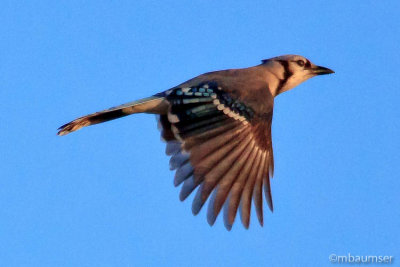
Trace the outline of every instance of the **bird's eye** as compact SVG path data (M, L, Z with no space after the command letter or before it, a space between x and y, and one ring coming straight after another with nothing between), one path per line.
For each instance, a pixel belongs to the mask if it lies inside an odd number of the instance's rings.
M300 67L304 67L305 63L303 60L298 60L297 63Z

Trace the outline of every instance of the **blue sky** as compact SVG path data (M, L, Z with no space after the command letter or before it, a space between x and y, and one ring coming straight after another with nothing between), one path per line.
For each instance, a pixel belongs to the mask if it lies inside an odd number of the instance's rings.
M187 266L330 266L329 255L391 255L400 262L400 173L399 48L400 38L399 1L143 1L2 1L0 12L0 172L0 266ZM315 78L276 98L273 128L275 171L272 187L275 209L273 214L266 210L263 229L253 216L250 229L246 231L238 221L231 232L225 231L220 217L212 228L207 224L204 210L195 218L191 213L191 198L183 203L178 200L179 189L173 187L173 175L169 168L154 116L142 114L91 127L65 137L56 137L56 128L76 117L160 92L192 77L207 71L256 65L262 59L289 53L304 55L317 64L334 69L337 74Z

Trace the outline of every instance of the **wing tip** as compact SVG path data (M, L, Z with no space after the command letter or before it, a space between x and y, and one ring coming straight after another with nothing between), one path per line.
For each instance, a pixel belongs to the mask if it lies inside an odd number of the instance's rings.
M192 211L193 215L197 215L199 213L203 206L205 202L204 200L203 202L203 191L204 183L202 183L197 190L197 191L192 203Z
M234 225L230 224L224 224L225 227L227 231L231 231L232 230L232 226Z
M267 202L269 208L272 214L274 210L274 209L272 201L270 202L272 203Z
M207 220L208 224L212 227L214 225L216 221L216 217L214 216L207 216Z

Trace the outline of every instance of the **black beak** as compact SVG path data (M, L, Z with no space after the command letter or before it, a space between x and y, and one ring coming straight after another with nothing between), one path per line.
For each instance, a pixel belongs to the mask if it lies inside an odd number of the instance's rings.
M322 75L335 73L334 71L328 68L320 66L316 66L311 69L314 74L318 75Z

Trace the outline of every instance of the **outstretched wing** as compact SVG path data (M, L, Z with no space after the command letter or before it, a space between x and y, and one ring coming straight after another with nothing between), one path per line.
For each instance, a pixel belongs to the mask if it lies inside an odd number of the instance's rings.
M224 205L224 219L225 225L230 231L236 216L237 210L240 204L242 222L245 227L249 227L252 197L254 202L260 224L263 225L263 212L262 189L264 185L264 194L270 209L273 210L270 186L270 178L273 172L273 155L271 137L272 107L257 110L251 103L245 103L213 82L186 88L175 88L160 94L166 98L171 105L168 114L159 116L159 122L163 137L167 142L166 153L171 156L170 163L170 169L176 170L174 183L176 187L183 182L180 194L180 200L186 199L197 186L199 188L193 201L192 210L194 214L198 213L211 194L212 195L208 205L207 217L209 224L213 224Z

